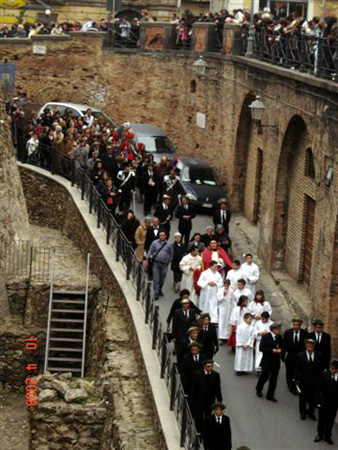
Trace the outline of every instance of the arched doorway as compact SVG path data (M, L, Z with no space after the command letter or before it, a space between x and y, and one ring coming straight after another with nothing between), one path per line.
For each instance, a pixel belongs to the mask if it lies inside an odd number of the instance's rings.
M255 95L253 93L249 93L245 98L241 110L237 130L235 148L234 156L233 175L231 198L231 208L233 212L243 211L244 202L245 184L247 160L251 131L252 127L252 123L249 105L255 99Z
M126 9L128 10L123 10L119 12L115 15L115 18L117 18L121 19L125 17L127 17L128 21L130 21L135 18L140 19L142 18L142 15L138 11L130 9Z
M313 158L312 152L309 146L310 141L307 127L302 117L296 114L290 121L287 127L282 144L277 173L275 196L274 222L272 254L272 269L285 269L296 281L305 283L309 287L311 274L312 256L312 249L314 241L316 201L316 187L314 177ZM311 164L308 163L311 151Z

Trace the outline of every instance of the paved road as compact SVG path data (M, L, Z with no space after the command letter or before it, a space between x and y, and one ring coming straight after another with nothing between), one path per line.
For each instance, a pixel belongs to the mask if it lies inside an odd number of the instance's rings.
M272 403L263 398L255 397L255 385L257 381L256 373L243 377L237 377L234 372L234 356L227 347L222 346L214 361L220 366L215 368L221 375L223 400L227 407L225 413L230 416L233 435L233 449L241 445L246 445L252 450L323 450L331 447L325 442L316 443L312 442L316 434L316 423L310 420L301 421L298 412L298 398L289 393L286 387L284 366L281 370L276 394L277 404ZM159 299L160 313L164 325L173 300L178 297L173 291L173 282L171 271L167 277L164 292L166 297ZM285 301L285 307L281 308L281 294L276 293L276 288L268 287L268 298L280 313L292 318L291 312ZM204 232L205 227L212 222L210 216L204 215L198 215L194 221L194 231ZM231 235L236 243L237 252L245 253L245 241L242 246L236 233L235 224L233 226ZM336 426L333 436L334 443L338 446L338 431ZM177 221L175 220L172 225L171 237L177 229ZM138 204L137 211L138 217L142 217L142 212ZM280 320L279 316L273 318Z

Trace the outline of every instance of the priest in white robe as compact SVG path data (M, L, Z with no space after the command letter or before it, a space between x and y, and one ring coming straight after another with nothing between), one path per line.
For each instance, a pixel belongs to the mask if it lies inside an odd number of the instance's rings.
M226 279L230 280L230 285L233 290L236 290L237 288L237 283L239 279L243 279L243 273L241 269L241 265L239 260L234 260L233 265L234 263L234 269L229 270L226 276Z
M218 266L216 261L211 261L209 268L201 273L198 283L201 289L200 295L199 308L204 312L209 313L211 323L218 324L219 319L218 306L219 291L223 288L223 282L222 277L218 271Z
M181 284L181 289L188 289L190 292L190 299L194 304L198 306L198 296L195 291L193 275L195 270L201 268L201 257L199 254L198 247L193 246L188 254L183 257L179 264L180 269L183 273Z
M260 365L263 354L259 349L260 344L263 336L264 335L270 332L270 326L273 322L270 318L270 314L265 311L261 313L261 319L257 321L256 322L254 326L254 333L256 341L255 350L255 371L257 372L261 372L261 368Z
M236 348L234 368L237 375L241 375L244 373L252 372L254 364L254 353L253 351L255 335L254 332L254 328L252 325L253 316L249 313L245 313L243 323L238 326L236 336Z
M253 258L251 254L247 254L246 257L246 262L242 264L241 269L243 273L243 278L246 282L246 288L250 289L251 292L253 297L255 296L257 284L259 280L260 276L260 273L258 265L253 262Z
M233 293L233 291L230 285L230 280L226 279L224 283L224 288L220 291L219 306L219 335L220 345L222 345L222 341L226 340L230 337L231 333L231 326L230 322L231 314L236 305L236 302Z

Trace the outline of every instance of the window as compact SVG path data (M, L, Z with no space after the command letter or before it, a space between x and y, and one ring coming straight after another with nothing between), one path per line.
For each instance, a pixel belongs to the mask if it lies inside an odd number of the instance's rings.
M190 167L186 166L183 170L182 175L182 181L186 182L190 182L193 184L202 185L216 186L220 184L215 173L211 168L203 167Z
M305 176L307 176L313 179L315 178L315 170L313 156L312 150L310 148L306 150L305 169Z
M196 91L196 80L193 79L190 84L190 91L191 93L195 93Z

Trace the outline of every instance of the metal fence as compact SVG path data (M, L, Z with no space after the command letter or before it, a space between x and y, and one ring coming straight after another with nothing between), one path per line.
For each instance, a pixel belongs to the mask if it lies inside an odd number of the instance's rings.
M264 31L254 33L254 38L253 51L254 57L262 61L313 75L317 77L338 81L338 47L336 42L332 43L325 38L317 38L303 34L297 35L290 35L274 34ZM247 36L244 32L242 35L243 45L242 49L246 48L244 40L247 42Z
M97 220L97 228L103 229L106 234L106 243L114 248L116 255L116 261L120 262L125 268L126 279L131 281L136 290L136 299L141 302L145 313L144 317L145 323L149 325L152 335L152 349L156 351L161 363L161 378L165 379L170 395L170 408L175 414L181 433L181 446L188 450L197 450L201 448L200 437L196 430L194 422L184 390L182 385L173 354L160 318L158 305L156 305L152 284L142 264L137 259L133 248L122 231L120 226L95 188L86 170L76 165L74 160L64 157L60 158L54 149L54 154L49 160L49 164L38 158L29 162L61 175L71 180L72 186L76 186L80 190L82 199L88 203L89 214L94 214Z
M34 246L31 241L11 240L8 240L0 242L0 268L2 275L6 278L28 279L30 281L48 283L50 275L50 264L53 248L50 247Z

